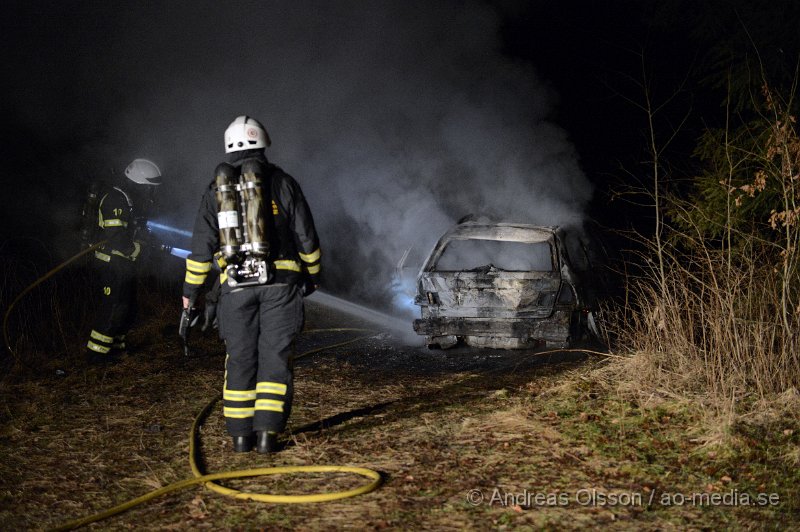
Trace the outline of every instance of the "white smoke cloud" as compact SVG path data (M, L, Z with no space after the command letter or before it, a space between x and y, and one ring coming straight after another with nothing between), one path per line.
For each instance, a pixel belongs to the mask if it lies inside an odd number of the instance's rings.
M59 111L73 127L96 128L102 140L90 150L95 161L112 161L121 170L132 157L150 157L161 165L169 181L164 187L163 220L190 229L200 197L217 163L224 158L222 135L230 120L243 113L259 118L274 139L267 156L299 180L312 207L323 242L326 289L380 305L389 301L394 266L407 248L414 245L419 256L427 252L441 233L466 213L481 213L500 219L562 226L579 221L592 192L565 131L549 120L557 96L531 66L502 55L497 12L481 2L433 2L400 0L373 2L193 2L127 6L124 14L101 3L85 15L99 27L112 20L95 49L82 42L81 50L93 49L91 59L72 57L85 90L83 108ZM85 113L81 121L70 117L69 113ZM40 116L40 106L29 116Z

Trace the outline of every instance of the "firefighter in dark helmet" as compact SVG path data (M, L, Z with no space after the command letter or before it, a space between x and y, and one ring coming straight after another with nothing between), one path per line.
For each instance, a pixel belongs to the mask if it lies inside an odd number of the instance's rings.
M214 260L220 268L220 293L217 312L220 335L225 342L227 352L223 390L223 410L227 429L233 440L234 452L250 451L255 445L258 452L267 453L279 450L277 435L284 429L291 410L293 393L293 374L292 361L294 342L303 325L304 315L303 298L318 287L320 272L320 245L310 210L298 183L281 169L268 161L263 150L271 143L265 128L254 117L238 116L225 131L225 148L229 160L217 166L214 179L204 193L194 227L191 253L187 259L183 296L183 309L194 305Z
M96 276L100 300L94 325L86 345L88 362L94 364L115 363L122 352L126 350L126 336L136 312L136 263L140 258L147 232L145 220L149 209L153 202L155 190L162 182L161 172L156 164L146 159L134 159L124 171L130 186L97 187L89 196L96 198L96 208L88 212L88 216L96 221L90 223L95 225L93 231L82 231L82 236L87 242L104 240L105 244L95 251Z

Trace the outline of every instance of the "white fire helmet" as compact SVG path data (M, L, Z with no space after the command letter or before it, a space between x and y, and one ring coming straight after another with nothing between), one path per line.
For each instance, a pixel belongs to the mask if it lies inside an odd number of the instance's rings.
M229 126L225 132L225 148L227 153L250 149L264 148L271 145L271 141L268 134L262 124L252 117L243 115L237 117Z
M161 172L157 165L151 161L146 159L135 159L126 167L125 172L126 177L137 184L150 185L159 185L162 183Z

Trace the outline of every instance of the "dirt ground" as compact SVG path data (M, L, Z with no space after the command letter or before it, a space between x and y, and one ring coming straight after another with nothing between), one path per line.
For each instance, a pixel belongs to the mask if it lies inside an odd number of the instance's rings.
M743 448L728 453L712 449L687 432L696 414L690 405L669 405L646 411L608 394L590 375L605 359L577 352L540 353L458 349L444 352L399 345L384 331L333 331L329 328L371 328L369 324L309 303L306 331L298 343L298 354L359 337L357 342L297 358L295 405L281 454L232 453L218 402L200 429L201 468L208 473L268 466L323 464L361 466L381 472L384 484L374 492L354 498L318 504L282 505L235 500L195 486L156 499L88 527L113 530L468 529L579 529L599 527L645 530L732 528L784 528L798 525L797 470L785 459L745 454L755 443L742 436ZM103 510L192 475L188 464L189 432L196 415L221 391L224 348L212 333L195 339L193 355L185 359L172 323L159 318L132 333L133 352L117 365L106 369L84 366L76 354L61 353L38 364L3 375L0 391L0 529L48 529ZM227 486L261 493L300 494L355 488L366 480L358 476L319 474L269 477L223 482ZM790 419L783 424L751 427L752 435L766 429L794 450L800 430Z

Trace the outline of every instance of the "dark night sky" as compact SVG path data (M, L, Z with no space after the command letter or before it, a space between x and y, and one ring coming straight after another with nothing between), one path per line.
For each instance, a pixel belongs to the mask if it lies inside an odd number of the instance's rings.
M595 199L601 201L604 188L619 183L625 173L621 169L635 172L637 163L644 158L646 115L629 100L641 101L643 95L636 84L642 81L643 67L649 76L656 100L667 98L685 82L685 93L675 103L674 115L681 115L691 100L694 105L704 96L696 93L697 85L689 73L703 51L686 38L687 29L670 28L667 22L659 26L651 20L656 16L656 3L643 1L617 1L613 2L542 2L529 5L516 16L510 17L505 21L503 32L507 53L531 62L546 80L552 82L561 96L555 118L569 133L579 152L584 170L596 186ZM714 104L709 101L699 104L706 107ZM698 110L698 116L713 110ZM697 131L687 134L690 139Z
M667 124L692 104L695 114L674 149L688 153L701 124L716 121L719 95L701 88L690 70L707 56L706 44L690 35L700 9L683 11L694 4L725 6L726 2L574 1L474 1L428 2L99 2L5 2L2 9L4 93L0 107L4 153L2 224L6 235L23 233L54 241L59 255L70 252L71 220L89 180L121 171L133 157L153 157L169 178L163 192L164 221L190 228L199 195L223 154L221 134L235 115L248 113L263 119L275 143L267 155L299 179L323 228L329 282L354 285L385 274L410 242L427 244L454 220L470 211L506 214L533 223L573 223L588 210L599 218L625 218L625 208L607 206L607 190L626 175L619 166L636 174L642 157L644 115L625 99L641 97L630 78L640 79L642 50L656 99L668 97L686 77L688 85L663 116ZM365 269L359 280L342 271ZM785 23L796 21L796 8Z
M211 131L195 131L183 142L194 143L201 137L218 136L236 103L225 105L230 88L243 87L241 99L253 98L258 91L245 86L262 82L251 73L221 66L228 58L233 65L248 64L247 29L242 36L236 27L240 19L229 12L261 13L257 3L235 3L232 8L212 9L210 4L183 2L153 2L144 7L138 2L83 2L60 5L50 2L5 3L3 21L4 49L11 52L4 62L8 93L2 102L3 134L14 168L43 165L63 176L81 165L91 174L111 165L124 166L125 161L150 147L141 136L158 137L154 132L111 131L118 116L141 113L142 102L168 100L183 91L192 98L190 85L225 85L225 92L210 100L216 107L204 110L184 105L179 112L208 113L220 117ZM638 75L634 52L665 34L643 23L650 2L632 1L600 2L500 1L496 2L441 2L457 10L471 4L487 6L498 15L494 29L498 42L491 44L507 59L535 72L539 82L552 87L558 95L548 114L575 142L584 171L592 181L605 185L608 175L639 146L642 117L612 90L628 90L620 80L622 74ZM338 32L319 28L326 20L307 12L325 4L310 2L281 17L295 25L279 31L306 41L296 46L325 48ZM681 76L691 61L680 60L669 66L668 76ZM355 1L328 21L333 26L349 19L347 9L358 9ZM271 32L268 16L255 17L254 31ZM447 10L424 9L420 14L448 19ZM148 128L145 116L132 127ZM337 36L344 42L349 38L345 27ZM671 51L681 43L670 42ZM180 71L190 67L192 76Z

